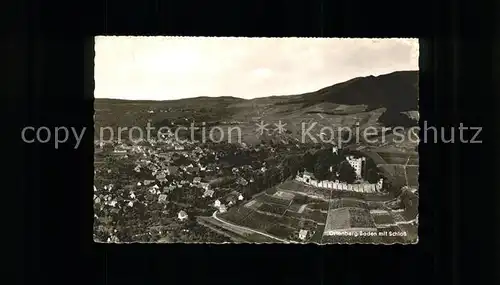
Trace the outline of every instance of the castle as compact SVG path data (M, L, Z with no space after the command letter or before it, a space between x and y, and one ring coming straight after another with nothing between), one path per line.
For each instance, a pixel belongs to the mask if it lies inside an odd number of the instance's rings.
M350 184L343 182L337 181L339 180L331 181L327 180L319 181L314 178L313 174L306 171L302 173L297 173L295 180L314 187L321 188L336 190L346 191L350 191L366 193L374 193L378 192L382 189L383 183L382 177L377 183L373 184Z
M354 168L356 175L357 179L360 179L362 176L363 163L366 161L365 157L357 158L352 157L354 156L347 156L346 159L350 165Z

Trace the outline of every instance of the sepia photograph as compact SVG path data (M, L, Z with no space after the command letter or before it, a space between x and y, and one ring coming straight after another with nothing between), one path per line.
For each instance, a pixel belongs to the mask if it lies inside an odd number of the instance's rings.
M419 166L418 146L420 141L419 114L419 41L412 38L292 38L150 37L99 36L95 38L94 81L94 178L93 197L94 219L93 236L95 242L105 243L300 244L418 244Z

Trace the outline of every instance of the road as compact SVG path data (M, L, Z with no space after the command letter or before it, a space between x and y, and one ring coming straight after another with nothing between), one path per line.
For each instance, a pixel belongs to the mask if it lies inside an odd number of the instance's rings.
M244 230L259 234L278 241L285 243L296 243L290 241L284 240L268 234L245 227L232 224L217 217L217 211L215 211L212 216L215 219L220 222L230 226L233 227Z

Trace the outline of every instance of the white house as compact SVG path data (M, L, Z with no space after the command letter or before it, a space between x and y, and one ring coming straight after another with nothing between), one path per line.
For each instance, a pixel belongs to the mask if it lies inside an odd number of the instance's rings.
M225 205L221 205L219 208L219 212L222 213L226 212L227 211L227 207Z
M167 197L168 196L164 194L160 194L162 195L159 195L159 197L158 201L161 202L165 202Z
M381 178L377 183L376 187L378 191L379 190L382 188L383 184L383 178Z
M238 201L239 199L240 201L244 199L244 198L241 193L238 197Z
M188 218L188 216L186 212L182 210L178 213L178 219L182 221Z
M210 186L209 183L205 183L204 182L200 183L200 186L205 190L209 190Z
M215 207L219 208L221 205L221 204L220 200L217 199L214 203L214 207Z
M302 230L302 228L299 232L299 239L304 240L306 239L308 231L306 230Z
M214 190L205 190L205 192L204 192L202 197L204 198L205 197L212 197L214 193Z

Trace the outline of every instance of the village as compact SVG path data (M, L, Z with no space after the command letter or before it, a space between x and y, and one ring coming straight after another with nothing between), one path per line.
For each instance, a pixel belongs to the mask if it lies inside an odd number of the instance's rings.
M276 152L275 148L261 145L257 148L249 148L244 145L197 144L187 141L181 143L166 136L162 141L150 140L138 143L126 142L95 142L94 222L94 238L99 241L108 242L128 242L139 241L146 242L171 241L181 237L174 236L179 232L184 234L185 238L193 242L193 234L206 239L208 229L203 227L198 227L192 223L197 215L211 215L214 211L223 212L244 201L262 188L262 182L255 184L255 179L263 176L268 166L266 161ZM224 241L225 239L212 232L215 237L214 241ZM192 233L196 228L200 228L200 233Z
M371 183L364 180L367 159L363 157L346 156L344 162L352 171L355 179L349 183L340 180L338 169L331 165L325 165L328 169L330 179L317 179L303 164L283 159L291 155L305 153L310 156L310 146L263 144L248 147L244 144L198 144L187 141L181 142L165 137L162 141L151 140L139 142L95 142L94 220L94 237L96 241L112 242L226 242L231 240L228 236L200 221L199 217L210 217L216 213L223 214L235 207L239 208L249 204L266 190L289 179L322 191L337 191L362 194L385 195L384 181L381 177L377 182ZM337 156L340 150L336 146L317 151L317 157L325 157L324 152ZM305 238L306 230L302 229L296 232L299 239ZM289 167L284 165L283 160L288 161Z

